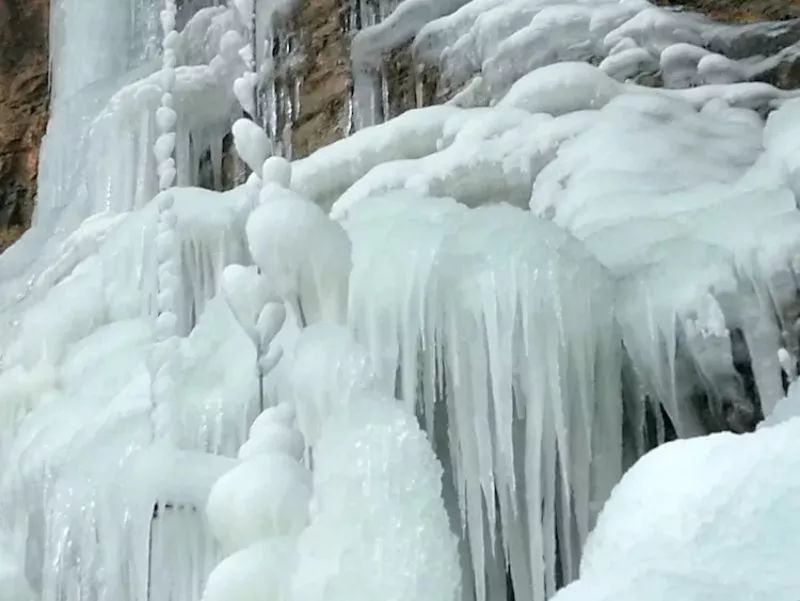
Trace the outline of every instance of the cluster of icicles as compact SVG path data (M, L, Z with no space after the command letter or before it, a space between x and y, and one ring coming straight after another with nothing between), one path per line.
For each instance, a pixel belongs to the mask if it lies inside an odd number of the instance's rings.
M166 0L161 15L163 51L160 71L117 90L86 136L87 173L46 190L39 229L59 222L63 231L94 214L59 245L52 245L0 288L3 313L0 458L3 464L1 552L6 545L42 601L198 601L390 599L544 599L578 576L581 548L600 510L627 465L671 433L686 437L722 427L749 428L783 396L783 384L796 376L798 236L795 94L757 83L732 83L765 73L793 54L791 48L758 62L723 58L740 40L779 35L780 29L723 27L634 0L559 4L538 0L407 0L371 8L355 3L364 29L355 37L353 112L361 126L379 122L385 79L376 56L415 37L412 50L462 92L448 105L414 111L290 164L277 156L277 117L263 117L264 73L256 73L257 26L292 3L279 3L262 15L245 0L201 10L178 32L175 0ZM210 147L216 182L221 180L221 132L229 130L251 176L238 188L220 195L195 189L198 149ZM656 73L667 88L706 84L693 89L655 89L635 82ZM101 375L87 368L106 354L119 363ZM119 126L131 135L116 149ZM766 127L758 113L776 107Z

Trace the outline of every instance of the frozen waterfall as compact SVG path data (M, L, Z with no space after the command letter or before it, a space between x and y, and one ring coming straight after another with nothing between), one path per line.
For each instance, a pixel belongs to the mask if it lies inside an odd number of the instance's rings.
M308 61L293 0L51 0L52 97L33 228L0 257L0 601L503 601L798 600L795 562L800 553L800 384L800 92L784 84L800 55L800 23L728 25L640 0L343 0L339 22L351 57L343 139L297 159L292 134L305 109L300 100Z

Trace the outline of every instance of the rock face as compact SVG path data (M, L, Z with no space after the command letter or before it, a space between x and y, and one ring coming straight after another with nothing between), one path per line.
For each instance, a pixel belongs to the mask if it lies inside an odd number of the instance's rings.
M346 106L349 95L348 43L345 24L346 6L342 0L308 0L302 3L296 22L300 30L306 57L304 74L299 96L299 109L293 134L294 158L302 158L315 150L344 136L347 132Z
M745 22L767 20L779 20L795 18L800 18L800 0L661 0L660 4L684 7L688 10L692 10L704 13L714 18L727 21L740 21Z
M47 123L48 89L48 0L0 0L0 252L16 239L30 223L35 197L39 146Z

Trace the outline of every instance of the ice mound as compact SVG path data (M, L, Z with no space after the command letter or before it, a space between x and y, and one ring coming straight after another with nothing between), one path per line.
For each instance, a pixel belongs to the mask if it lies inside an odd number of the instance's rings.
M255 431L251 428L250 439L239 449L239 458L246 460L255 456L273 453L279 453L287 455L297 460L302 460L305 449L305 443L301 433L277 423L262 423Z
M799 420L795 418L744 436L722 434L670 443L646 455L625 475L607 503L586 546L581 566L581 579L556 595L556 601L638 600L645 598L657 601L679 598L688 601L739 599L792 599L800 593L795 560L800 540L798 461Z
M307 508L311 493L308 473L292 458L276 453L270 453L251 457L226 474L215 484L208 501L207 511L210 525L216 537L228 553L239 550L262 539L287 535L296 535L304 528L307 518Z
M202 601L251 601L282 600L286 598L289 580L295 559L295 541L274 538L270 540L257 543L236 552L220 562L211 574L202 597Z
M431 451L428 441L413 419L394 400L377 398L352 398L348 408L327 420L314 451L314 498L310 526L301 534L298 544L298 565L292 579L292 598L305 601L362 598L387 597L391 599L460 600L461 575L456 552L456 538L450 530L441 499L441 468Z

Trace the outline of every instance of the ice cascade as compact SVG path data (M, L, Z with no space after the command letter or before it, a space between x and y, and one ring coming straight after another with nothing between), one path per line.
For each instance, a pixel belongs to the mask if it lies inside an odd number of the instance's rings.
M798 22L728 25L640 0L346 0L340 24L351 58L345 138L298 160L292 143L308 61L293 0L127 0L51 0L52 107L42 155L34 227L0 257L0 601L321 601L386 598L396 601L608 600L761 598L796 599L797 474L800 332L800 93L791 88L792 66L800 57ZM743 556L757 574L730 577L730 564Z

